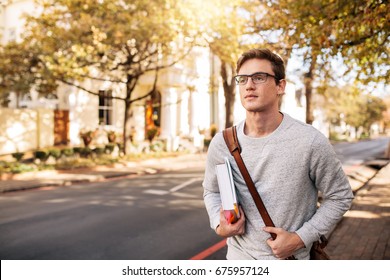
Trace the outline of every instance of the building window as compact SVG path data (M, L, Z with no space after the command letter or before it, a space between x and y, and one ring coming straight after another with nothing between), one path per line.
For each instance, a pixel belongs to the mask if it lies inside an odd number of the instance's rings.
M146 101L145 117L146 127L146 128L155 127L160 127L161 117L161 93L158 91L154 91L156 92L153 92L150 99Z
M155 94L153 94L152 98L153 102L153 121L155 126L160 127L161 115L161 93L158 91L156 91Z
M106 91L99 91L99 124L106 125L112 125L113 122L112 117L113 113L112 98L112 93L111 89Z

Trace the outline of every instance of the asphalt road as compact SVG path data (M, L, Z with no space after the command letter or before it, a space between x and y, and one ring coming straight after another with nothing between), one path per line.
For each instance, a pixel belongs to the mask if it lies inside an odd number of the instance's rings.
M128 179L111 180L104 182L56 188L48 188L4 194L0 196L0 259L103 259L107 260L112 259L188 259L221 240L210 230L208 217L203 204L201 183L203 171L199 169L180 172L149 175Z
M383 137L377 139L371 140L361 141L353 143L344 142L333 145L336 153L341 162L345 165L352 165L361 164L367 161L382 157L383 157L386 149L390 141L390 137Z
M111 260L133 260L186 260L221 241L210 228L207 214L203 204L201 183L203 175L203 169L195 169L141 176L128 179L114 179L109 181L53 188L47 188L0 194L0 258L4 260L17 259L29 259L63 260L70 259ZM343 143L335 145L335 149L344 165L358 164L383 155L390 138L383 138L372 141L367 141L349 144ZM207 257L209 259L224 259L226 247Z

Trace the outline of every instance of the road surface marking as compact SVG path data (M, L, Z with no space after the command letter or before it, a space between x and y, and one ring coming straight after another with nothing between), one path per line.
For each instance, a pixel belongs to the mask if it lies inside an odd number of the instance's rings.
M169 193L168 191L162 190L155 190L151 189L149 190L145 190L144 193L152 194L157 195L164 195Z
M191 184L197 181L199 181L203 179L202 177L197 177L199 178L194 178L188 181L174 187L170 189L170 192L175 192L181 189L186 187Z
M226 246L226 239L223 240L217 243L203 251L196 255L189 259L192 260L202 260L209 256L218 251L224 247Z
M197 177L199 178L194 178L181 184L174 187L169 190L170 191L162 190L153 189L145 190L144 193L145 193L157 195L165 195L171 193L177 192L177 191L182 189L188 186L197 181L201 181L203 178L201 177Z

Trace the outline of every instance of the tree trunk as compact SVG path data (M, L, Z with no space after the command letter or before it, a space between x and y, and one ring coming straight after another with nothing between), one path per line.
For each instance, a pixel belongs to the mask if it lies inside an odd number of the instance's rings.
M232 67L228 65L224 62L222 62L221 65L221 74L224 92L225 100L225 108L226 112L225 123L225 128L232 126L234 121L234 115L233 115L235 99L235 91L236 87L233 76L233 67ZM228 71L230 71L229 75Z
M123 151L125 155L127 154L127 150L128 130L128 120L132 117L132 113L130 109L131 109L132 101L131 102L132 93L134 89L138 79L130 75L127 76L126 90L125 109L124 113L123 130Z
M20 108L20 104L21 94L18 92L16 92L16 107L17 109Z
M125 109L123 125L123 153L126 154L127 154L127 142L128 136L127 138L128 133L127 128L128 120L130 119L131 115L130 106L131 108L131 103L127 101L125 101Z

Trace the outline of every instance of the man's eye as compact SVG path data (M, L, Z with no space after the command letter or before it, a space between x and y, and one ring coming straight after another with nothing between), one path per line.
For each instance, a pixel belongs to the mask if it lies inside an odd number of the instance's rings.
M242 76L244 77L238 77L238 82L241 83L245 83L246 79L246 77Z
M258 81L263 81L264 79L263 75L256 75L252 77L253 80Z

